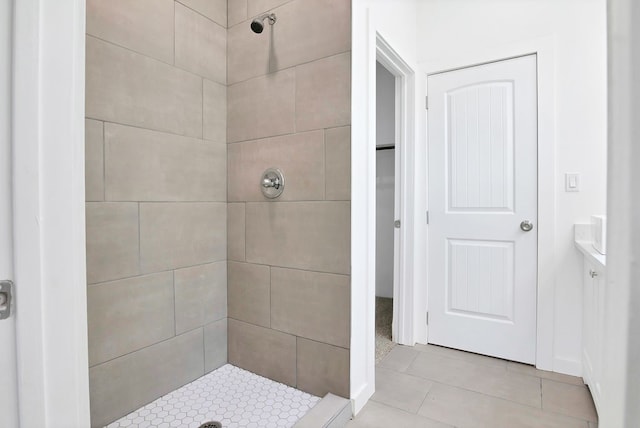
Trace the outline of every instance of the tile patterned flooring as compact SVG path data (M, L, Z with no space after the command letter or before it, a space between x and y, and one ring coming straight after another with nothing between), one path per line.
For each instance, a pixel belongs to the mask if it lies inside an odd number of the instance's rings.
M538 370L531 366L431 345L418 345L414 347L396 346L376 367L376 393L356 418L348 424L347 428L371 428L378 427L411 428L482 428L597 428L597 415L589 391L580 378Z
M196 428L206 421L221 421L223 428L272 428L291 427L315 405L319 402L320 398L257 375L229 364L227 364L210 373L176 390L108 425L107 428L144 428L151 427L168 428L172 427L189 428Z

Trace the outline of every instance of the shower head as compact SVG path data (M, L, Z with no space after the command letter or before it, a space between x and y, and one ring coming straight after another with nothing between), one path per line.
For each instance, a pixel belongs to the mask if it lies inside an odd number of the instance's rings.
M262 33L264 26L264 20L268 18L270 26L276 22L276 15L273 13L267 13L254 19L251 23L251 28L253 32L258 33Z

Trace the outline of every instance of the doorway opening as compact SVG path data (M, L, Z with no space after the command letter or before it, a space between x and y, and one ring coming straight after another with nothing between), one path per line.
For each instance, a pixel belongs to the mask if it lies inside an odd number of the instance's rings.
M400 192L396 192L396 186L399 182L395 175L400 172L396 165L399 160L398 134L399 130L396 103L396 77L379 62L376 62L376 275L375 319L376 341L376 364L395 346L398 332L393 330L394 318L398 314L393 310L396 267L395 262L397 248L395 244L395 230L400 224L395 222L399 217L397 200Z

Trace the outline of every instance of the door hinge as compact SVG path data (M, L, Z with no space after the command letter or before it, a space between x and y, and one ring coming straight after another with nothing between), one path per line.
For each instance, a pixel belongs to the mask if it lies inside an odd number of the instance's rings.
M13 282L8 280L0 281L0 320L9 318L11 311L11 304L12 296Z
M428 96L425 96L425 109L427 109L428 111L429 107L428 100Z
M427 209L426 214L426 223L428 226L429 222L429 212Z
M426 325L429 325L429 312L426 312Z

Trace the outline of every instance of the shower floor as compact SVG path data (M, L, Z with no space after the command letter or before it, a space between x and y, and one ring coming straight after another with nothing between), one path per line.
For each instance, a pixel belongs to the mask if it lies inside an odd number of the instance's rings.
M227 364L206 375L172 392L108 425L107 428L180 427L197 428L203 423L209 421L220 421L223 428L270 428L291 427L321 400L320 398L231 365Z

